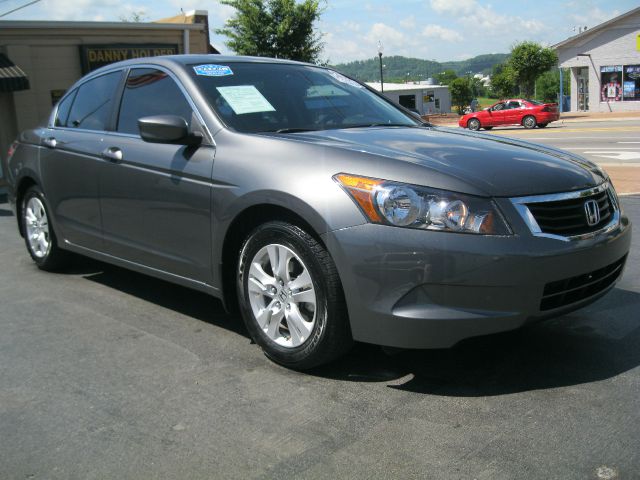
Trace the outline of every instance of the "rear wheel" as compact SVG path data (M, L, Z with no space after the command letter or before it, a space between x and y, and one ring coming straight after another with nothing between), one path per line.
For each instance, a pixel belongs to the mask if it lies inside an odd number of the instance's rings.
M294 225L285 222L273 221L261 225L248 237L241 249L238 266L237 287L240 307L245 324L252 338L272 360L285 366L301 370L327 363L348 351L352 343L344 297L335 264L324 247L305 231Z
M32 258L40 269L50 271L60 269L66 265L70 255L58 247L57 238L50 222L50 217L44 194L38 186L34 185L28 189L22 200L21 211L22 215L21 223L27 249Z
M541 123L537 125L539 129L540 128L544 128L549 124L545 123Z
M467 126L469 130L477 131L480 129L481 125L479 120L475 118L473 118L468 121Z
M535 128L537 123L535 117L531 115L527 115L529 116L524 117L522 123L525 129L531 129Z

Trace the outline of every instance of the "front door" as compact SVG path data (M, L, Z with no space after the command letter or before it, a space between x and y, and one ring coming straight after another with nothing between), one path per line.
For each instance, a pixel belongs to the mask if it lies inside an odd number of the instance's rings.
M140 138L137 121L141 117L166 114L182 116L189 123L192 130L202 129L191 106L173 78L161 70L141 68L131 70L123 94L116 132L105 136L105 147L112 155L112 162L102 173L100 181L101 203L105 249L111 255L156 269L190 279L207 282L211 281L211 177L215 152L215 147L206 143L196 148L179 145L147 143Z
M504 124L505 112L504 114L505 102L499 102L487 110L486 122L485 126L495 126Z

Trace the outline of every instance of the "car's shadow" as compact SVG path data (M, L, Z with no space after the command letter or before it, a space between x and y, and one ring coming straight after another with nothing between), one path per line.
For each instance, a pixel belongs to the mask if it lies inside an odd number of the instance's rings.
M640 322L636 315L640 308L640 293L615 289L605 297L586 309L561 318L537 324L513 332L469 339L450 349L436 350L412 350L384 349L373 345L357 344L348 355L326 366L309 371L304 374L340 381L386 383L391 388L419 393L452 396L488 396L574 385L610 378L640 365ZM82 275L87 279L180 313L234 332L250 340L241 319L224 311L221 302L205 294L117 267L88 259L78 259L68 273Z
M6 201L6 196L4 195L0 195L0 217L4 217L13 216L13 213L9 207L9 206Z
M250 338L239 316L228 314L220 301L207 294L122 268L84 257L74 256L72 265L63 272L69 274L81 275L86 279L128 294L159 306L196 319L227 329L245 337Z

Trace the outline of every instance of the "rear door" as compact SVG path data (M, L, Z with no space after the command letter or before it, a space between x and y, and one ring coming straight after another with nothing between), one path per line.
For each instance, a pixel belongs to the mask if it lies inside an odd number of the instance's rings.
M112 161L102 173L100 184L105 250L114 256L179 276L206 282L211 281L211 179L215 149L190 101L180 86L167 70L156 68L134 68L129 72L122 96L116 130L105 136L105 151L111 152ZM205 141L198 147L146 143L140 137L137 122L140 117L163 114L179 115L187 121L192 131L199 131L205 135Z
M101 218L98 192L99 172L105 160L101 157L104 135L113 113L115 96L122 77L121 70L92 78L64 97L57 108L53 125L43 131L40 161L41 169L42 186L53 214L56 229L61 240L94 250L102 250Z

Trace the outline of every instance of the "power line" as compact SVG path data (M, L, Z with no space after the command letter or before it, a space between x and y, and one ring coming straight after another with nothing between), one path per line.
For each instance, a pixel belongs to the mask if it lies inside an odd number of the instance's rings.
M40 2L42 0L33 0L33 1L11 10L5 13L0 15L0 18L4 17L10 14L27 7L36 3Z

